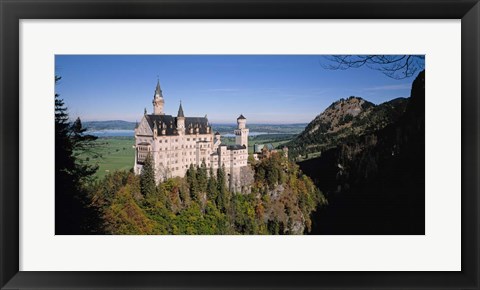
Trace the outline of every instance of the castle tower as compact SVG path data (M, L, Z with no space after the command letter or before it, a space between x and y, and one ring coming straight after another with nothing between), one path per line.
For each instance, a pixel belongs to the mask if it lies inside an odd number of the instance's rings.
M245 118L242 113L237 119L237 123L238 127L237 128L234 132L236 137L235 138L236 142L234 142L238 145L244 145L247 149L248 147L248 137L249 129L246 128L246 118Z
M183 110L181 102L180 101L180 105L178 110L177 119L177 124L176 124L178 132L183 134L185 131L185 119Z
M154 115L164 115L164 100L160 86L159 80L157 80L157 84L153 101L153 107Z

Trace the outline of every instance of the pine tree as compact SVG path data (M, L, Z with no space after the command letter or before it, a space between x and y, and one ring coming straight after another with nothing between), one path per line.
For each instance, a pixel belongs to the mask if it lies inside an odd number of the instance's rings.
M196 178L197 178L199 192L206 193L207 189L207 182L208 184L207 175L207 168L206 163L204 158L201 165L199 169L198 167Z
M218 194L218 187L216 179L215 175L214 177L214 172L212 167L210 167L208 180L207 187L207 198L211 201L216 201Z
M83 127L79 116L71 126L70 139L74 148L75 152L74 154L76 158L81 154L88 153L93 153L96 146L95 142L98 138L96 136L85 134L87 129ZM86 180L89 177L93 176L98 169L98 165L93 165L86 163L81 162L77 162L76 167L77 175L84 177Z
M145 159L140 176L140 190L143 196L148 198L154 196L156 193L155 169L153 163L153 159L150 153L148 153Z
M186 173L187 181L189 187L191 199L196 200L198 201L199 199L197 195L198 195L198 188L197 175L197 171L194 165L192 164L190 164L190 166Z
M225 174L225 169L223 165L222 164L222 168L217 169L217 187L218 193L217 202L218 208L222 210L222 212L227 213L227 212L230 207L230 196L229 192L227 188Z
M69 120L68 110L63 101L56 92L55 96L55 234L79 234L94 233L99 230L99 226L98 214L96 210L89 206L90 202L85 186L86 181L88 181L99 167L82 163L78 156L79 154L92 147L96 137L89 135L85 135L85 130L82 126L80 119L71 124ZM55 84L62 78L55 76Z

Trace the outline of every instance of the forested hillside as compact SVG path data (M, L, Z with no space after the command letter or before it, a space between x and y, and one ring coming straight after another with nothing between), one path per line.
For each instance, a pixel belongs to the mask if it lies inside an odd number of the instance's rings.
M153 177L153 167L147 162L141 175L136 177L132 172L120 171L108 175L91 189L92 206L100 213L103 223L99 233L114 234L300 234L311 231L311 213L326 202L323 195L308 177L301 173L298 166L279 154L272 154L271 157L253 164L254 183L249 194L232 193L227 189L226 176L222 168L216 174L203 165L198 168L191 166L184 178L172 178L156 186Z
M338 144L334 147L323 152L320 157L298 163L301 169L314 180L315 184L326 194L329 206L318 211L313 219L314 225L312 233L323 234L424 234L425 230L425 73L423 70L412 83L411 95L404 113L398 116L397 120L378 130L357 136L353 135L351 139Z

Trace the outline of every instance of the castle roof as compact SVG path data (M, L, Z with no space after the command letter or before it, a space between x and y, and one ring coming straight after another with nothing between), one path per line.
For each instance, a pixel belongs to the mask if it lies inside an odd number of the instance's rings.
M164 115L146 114L145 117L149 126L153 131L155 124L157 127L158 133L160 136L162 128L165 129L165 135L169 136L172 135L177 135L176 130L177 117L170 115ZM196 134L196 128L199 128L199 134L207 134L208 119L203 117L185 117L185 134L188 135L190 134L190 128L194 128L193 134Z
M215 134L215 136L217 136L221 134L217 131Z
M159 96L159 97L163 98L162 91L160 87L159 79L158 81L157 79L157 83L155 91L155 96Z
M227 150L235 150L246 149L245 145L241 145L235 144L237 145L229 145L227 146Z
M184 117L184 113L183 111L182 104L180 101L180 105L178 111L177 117Z
M237 119L237 120L246 119L243 115L242 113Z

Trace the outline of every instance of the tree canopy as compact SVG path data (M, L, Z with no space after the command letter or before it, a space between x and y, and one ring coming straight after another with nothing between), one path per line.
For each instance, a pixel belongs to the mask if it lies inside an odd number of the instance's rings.
M205 165L196 166L192 165L184 178L171 178L157 185L154 194L141 194L144 175L136 176L132 172L120 171L109 174L93 188L92 196L95 204L101 211L106 234L303 234L311 229L311 214L319 206L326 202L322 194L308 177L302 174L297 165L289 161L281 154L272 154L271 157L258 162L254 165L255 177L250 193L236 193L228 190L225 168L218 168L216 175L213 169L207 170ZM264 178L265 174L272 177Z

